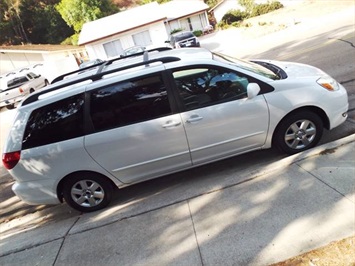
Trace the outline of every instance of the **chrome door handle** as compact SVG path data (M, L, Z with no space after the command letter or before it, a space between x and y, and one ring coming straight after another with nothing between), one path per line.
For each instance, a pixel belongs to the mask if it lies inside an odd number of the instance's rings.
M199 121L203 119L204 118L198 115L194 115L192 116L188 119L186 121L187 123L191 123Z
M176 122L178 121L169 121L161 127L166 128L167 128L179 126L181 123L180 121Z

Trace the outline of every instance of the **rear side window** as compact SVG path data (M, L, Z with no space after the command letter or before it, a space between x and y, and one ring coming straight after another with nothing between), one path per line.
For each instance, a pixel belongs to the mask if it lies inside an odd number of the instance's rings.
M160 75L156 75L118 83L113 85L92 91L90 97L90 113L95 131L101 131L123 126L141 122L161 117L172 114L165 85Z
M22 149L26 149L53 143L82 136L83 136L84 132L83 118L84 100L84 95L80 94L48 105L38 109L34 110L31 114L26 127L22 145Z

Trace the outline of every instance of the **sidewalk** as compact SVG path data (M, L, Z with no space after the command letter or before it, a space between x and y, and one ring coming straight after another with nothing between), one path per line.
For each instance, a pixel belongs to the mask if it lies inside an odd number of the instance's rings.
M175 190L148 198L125 211L116 206L100 212L80 215L74 212L64 211L65 219L17 232L15 223L8 223L7 228L1 227L0 265L179 265L269 265L325 245L333 241L342 239L355 235L355 195L354 191L355 175L355 134L345 138L281 160L275 163L256 170L252 174L248 168L234 177L234 184L226 184L222 187L211 190L191 187L192 181ZM181 200L176 196L181 193Z

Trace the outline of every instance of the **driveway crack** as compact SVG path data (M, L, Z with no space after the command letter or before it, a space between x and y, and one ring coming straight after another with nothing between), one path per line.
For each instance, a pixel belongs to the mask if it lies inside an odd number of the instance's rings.
M201 251L200 246L198 241L197 236L195 225L192 214L189 202L189 200L187 200L188 210L189 208L190 217L192 224L192 228L193 226L194 233L196 244L197 245L200 258L201 264L202 266L204 265Z

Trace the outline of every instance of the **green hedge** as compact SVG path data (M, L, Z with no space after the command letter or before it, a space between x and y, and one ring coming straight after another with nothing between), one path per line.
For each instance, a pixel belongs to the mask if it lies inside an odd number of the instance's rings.
M268 13L274 11L278 9L283 8L283 4L278 1L275 1L270 3L264 4L258 4L253 7L251 12L250 17L253 17Z
M240 21L241 22L246 19L268 13L278 9L283 8L283 4L278 1L274 1L269 3L263 4L254 4L247 9L250 11L244 11L233 9L229 11L223 16L221 21L218 23L218 27L222 28L226 28L226 25L240 25Z

